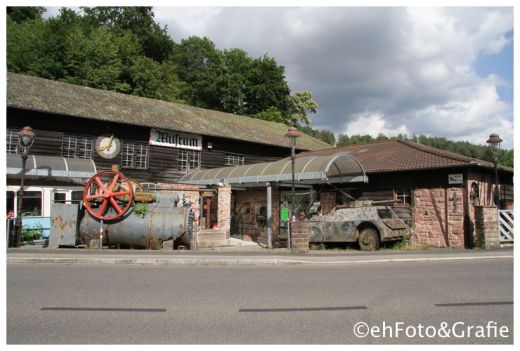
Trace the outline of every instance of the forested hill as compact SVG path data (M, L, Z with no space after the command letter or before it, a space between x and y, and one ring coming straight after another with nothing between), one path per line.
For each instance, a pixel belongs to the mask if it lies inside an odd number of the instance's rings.
M253 58L239 48L220 51L209 38L192 37L176 42L167 33L167 29L155 22L152 7L82 7L79 12L63 7L55 17L44 19L42 15L46 9L42 7L7 7L7 67L10 72L20 73L92 87L223 111L298 126L306 133L333 145L344 145L389 139L382 134L377 137L339 134L337 140L334 132L310 128L310 114L317 112L318 104L314 101L311 91L291 92L285 77L285 69L267 54L261 57ZM481 159L492 160L487 147L464 142L454 142L441 137L411 137L400 135L398 139L409 140ZM500 150L499 163L513 168L513 150Z
M243 115L294 125L310 125L309 113L316 113L317 105L309 91L291 92L285 78L285 69L267 54L254 59L241 49L219 50L209 38L192 37L176 42L167 34L167 28L156 24L152 7L83 7L78 12L63 7L57 16L47 19L42 18L44 7L7 7L7 65L9 71L86 86L142 96Z
M401 134L391 138L384 135L380 134L375 138L370 135L353 135L349 136L345 134L341 134L336 138L333 132L325 130L313 129L309 127L301 128L305 133L322 140L332 145L341 146L356 144L361 144L392 139L396 139L414 142L453 152L470 157L489 161L493 162L493 154L488 146L478 145L465 141L452 141L442 137L432 137L423 135L417 136L409 136ZM514 150L500 149L497 151L498 161L501 165L514 168Z

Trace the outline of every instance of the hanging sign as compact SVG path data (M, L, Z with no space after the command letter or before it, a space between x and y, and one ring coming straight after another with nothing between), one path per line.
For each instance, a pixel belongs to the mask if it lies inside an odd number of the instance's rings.
M463 184L463 174L449 174L448 177L448 183L451 184Z
M150 135L149 144L154 145L185 149L196 150L202 150L202 137L198 135L177 132L173 131L151 128Z

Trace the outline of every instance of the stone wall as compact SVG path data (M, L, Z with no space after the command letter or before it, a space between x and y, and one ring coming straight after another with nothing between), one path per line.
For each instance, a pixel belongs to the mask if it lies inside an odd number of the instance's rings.
M449 188L417 189L413 190L413 196L414 206L413 210L414 226L414 232L412 238L412 245L419 248L424 246L443 247L464 248L464 188L451 187Z
M497 207L493 206L475 206L475 231L476 237L475 244L487 249L500 247L500 241L498 211Z
M309 252L309 241L310 233L309 222L305 221L296 221L291 223L291 252Z
M251 240L266 244L267 242L267 229L266 224L258 220L257 216L263 211L262 208L267 208L267 191L266 187L260 188L249 189L242 191L236 191L236 207L235 209L236 215L240 216L243 223L243 233L249 236ZM277 187L272 187L272 239L274 243L279 238L280 213L280 193Z
M226 185L218 188L218 206L217 215L218 225L218 229L226 232L226 236L229 237L230 228L231 206L231 185Z

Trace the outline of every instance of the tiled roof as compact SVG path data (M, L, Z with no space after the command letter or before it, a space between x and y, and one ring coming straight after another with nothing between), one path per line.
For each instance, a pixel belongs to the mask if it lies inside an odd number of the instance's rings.
M389 140L387 141L377 142L366 144L359 144L300 153L299 157L315 155L329 155L342 152L349 152L360 161L367 173L433 169L440 168L467 166L479 166L489 168L493 168L493 163L465 156L451 152L412 142L397 140ZM500 166L500 169L513 172L511 168Z
M113 92L44 79L20 74L8 73L7 107L26 109L112 122L159 128L219 137L229 138L270 145L290 147L285 134L289 128L283 124L186 105ZM303 150L316 150L331 146L308 135L303 135L298 141L297 148Z

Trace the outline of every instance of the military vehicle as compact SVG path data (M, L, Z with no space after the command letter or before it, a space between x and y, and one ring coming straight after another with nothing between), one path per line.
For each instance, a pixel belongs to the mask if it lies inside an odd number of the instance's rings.
M354 201L348 205L338 206L327 215L318 216L314 216L309 219L309 225L311 233L309 243L346 242L358 242L361 250L368 251L378 250L382 242L393 241L411 236L411 217L408 209L398 208L393 208L392 201Z

